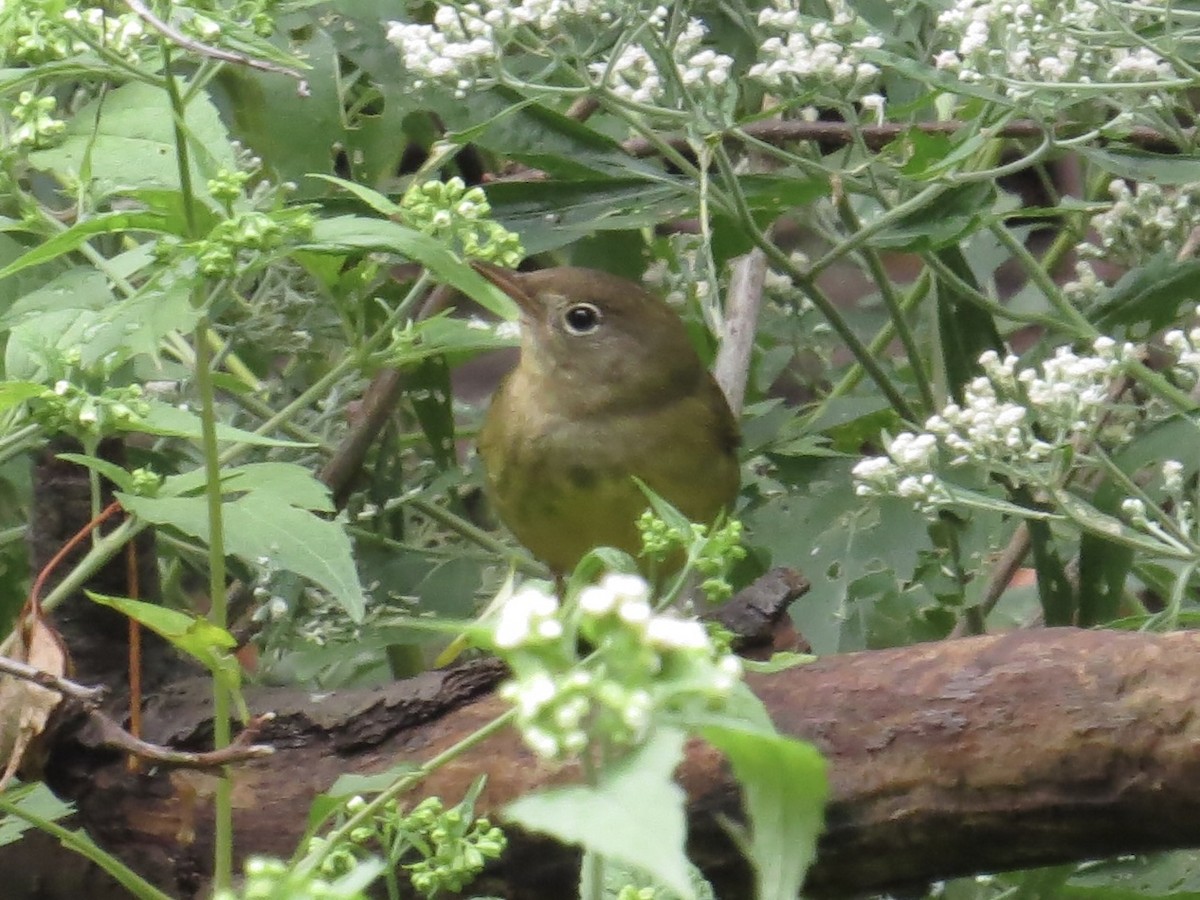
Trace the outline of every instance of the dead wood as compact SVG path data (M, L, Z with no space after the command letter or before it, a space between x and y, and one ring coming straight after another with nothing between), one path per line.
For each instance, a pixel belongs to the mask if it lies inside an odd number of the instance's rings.
M1200 681L1200 635L1150 635L1054 628L831 657L810 665L750 680L783 731L815 742L829 759L832 796L819 858L807 887L814 896L843 896L920 884L953 875L1200 844L1200 738L1195 687ZM290 855L303 829L311 797L346 772L370 773L431 756L464 737L502 710L494 695L478 696L498 675L495 669L467 667L371 691L339 692L319 699L299 691L262 691L250 698L254 713L274 711L277 717L260 738L278 746L277 754L234 770L238 852ZM78 824L179 897L197 896L204 884L210 845L211 774L177 769L130 775L121 757L88 745L85 734L58 746L46 770L52 785L79 805ZM748 876L718 824L720 816L738 816L738 793L717 753L694 742L679 775L689 795L693 856L716 882L721 898L750 896ZM508 733L442 769L420 791L456 798L480 771L490 778L482 806L493 811L523 792L572 776L539 765ZM480 889L515 898L571 896L573 855L546 842L514 834L512 851ZM205 685L164 691L146 714L149 739L195 749L212 734ZM25 866L33 862L24 842L0 857L0 871L12 871L14 849Z

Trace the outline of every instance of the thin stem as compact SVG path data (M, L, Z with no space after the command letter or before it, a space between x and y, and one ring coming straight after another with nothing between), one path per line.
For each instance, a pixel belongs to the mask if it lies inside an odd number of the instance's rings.
M355 829L369 822L393 800L442 767L499 732L515 719L515 710L509 709L462 740L438 754L415 770L400 777L352 815L341 825L331 830L327 838L313 854L294 861L296 874L309 874L317 870L331 851L345 842Z
M219 451L216 433L215 393L210 366L211 356L208 318L204 315L197 324L195 334L196 363L195 376L201 404L201 442L206 478L205 494L209 521L208 554L210 604L209 620L222 630L228 625L228 606L223 529L223 514ZM233 820L231 772L226 767L217 783L214 799L214 885L218 890L228 888L232 881L233 860L232 855ZM231 743L231 700L228 690L215 678L213 684L214 705L213 716L214 748L220 751Z
M29 424L0 438L0 463L5 462L9 459L25 452L34 438L38 437L41 432L41 426L34 424Z
M129 517L112 531L95 542L90 550L71 570L63 579L54 586L40 602L41 607L47 611L52 610L88 582L97 571L106 564L122 549L126 542L133 540L147 525Z
M61 844L95 863L138 900L173 900L170 896L156 888L114 856L99 847L83 831L65 828L56 822L38 815L7 799L4 795L0 793L0 811L20 819L57 839Z
M545 568L525 555L515 550L490 534L451 512L435 504L421 498L402 499L399 501L485 549L494 553L513 565L524 574L541 577L546 575Z
M1066 322L1071 322L1077 334L1094 337L1098 333L1095 328L1077 308L1067 300L1062 290L1049 275L1044 261L1040 263L1029 251L1022 241L1018 240L1001 222L993 221L989 227L991 232L1021 265L1027 276L1039 289L1050 304Z
M407 316L424 292L431 279L428 272L423 272L405 297L388 317L355 353L348 354L308 388L254 430L255 434L266 434L282 424L292 419L295 414L323 395L334 384L360 365L363 359L382 346L390 337L392 328ZM231 444L219 457L221 464L228 464L248 450L251 445L243 444Z
M904 306L897 293L878 253L873 247L868 246L859 251L887 307L894 332L900 339L926 410L932 412L936 402L929 377L913 332L909 325ZM847 197L843 192L837 200L836 207L840 218L850 233L857 233L862 226Z
M852 251L856 250L879 232L884 230L911 214L930 204L949 189L950 185L935 183L907 200L893 207L878 218L867 224L861 226L860 230L848 236L815 262L808 269L808 278L815 279L819 273Z
M717 145L714 157L726 182L733 186L732 197L734 210L742 226L771 262L792 278L794 284L801 289L843 341L847 348L876 384L900 416L911 421L917 421L914 411L890 380L876 359L870 354L860 338L833 303L816 284L814 269L803 271L794 264L788 255L758 227L742 193L737 187L738 181L732 163L723 147Z

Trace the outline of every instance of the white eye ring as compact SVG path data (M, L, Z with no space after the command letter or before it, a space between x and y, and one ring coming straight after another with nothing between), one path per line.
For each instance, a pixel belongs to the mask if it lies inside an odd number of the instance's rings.
M590 334L597 330L601 323L602 315L598 307L593 304L585 302L579 302L571 305L563 312L562 319L564 326L569 333L579 336Z

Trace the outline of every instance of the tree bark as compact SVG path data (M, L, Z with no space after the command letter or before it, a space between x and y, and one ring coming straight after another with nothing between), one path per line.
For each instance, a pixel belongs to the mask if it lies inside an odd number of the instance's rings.
M829 760L831 798L818 858L806 889L812 896L838 897L920 885L937 878L1200 844L1200 723L1195 685L1200 684L1200 634L1151 635L1065 629L1020 632L830 657L809 665L749 680L783 732L814 742ZM485 691L497 672L467 669L431 674L375 691L339 692L318 701L301 691L262 690L249 698L253 711L278 713L265 738L280 748L273 757L234 769L238 852L290 856L303 829L312 797L346 772L370 773L425 759L454 744L503 710L499 699ZM212 774L180 770L131 775L113 753L89 746L86 733L59 742L48 763L47 780L79 805L78 823L176 896L193 897L204 889L210 853ZM719 826L720 816L739 816L738 791L718 753L694 741L678 775L688 794L692 856L713 880L722 899L751 896L750 875ZM489 776L480 811L496 812L517 795L574 776L539 764L510 732L455 760L425 782L416 795L438 794L453 802L480 772ZM575 854L543 839L515 834L507 858L474 889L514 898L573 896ZM197 750L211 735L206 685L164 691L147 714L148 737ZM0 857L0 870L10 872L13 851L30 868L30 854L22 842Z

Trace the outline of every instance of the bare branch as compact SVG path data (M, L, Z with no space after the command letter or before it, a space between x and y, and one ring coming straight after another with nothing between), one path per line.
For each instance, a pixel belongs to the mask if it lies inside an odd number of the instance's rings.
M41 687L55 691L81 704L88 709L94 709L107 693L103 687L88 687L39 669L26 663L0 655L0 673L33 683Z

